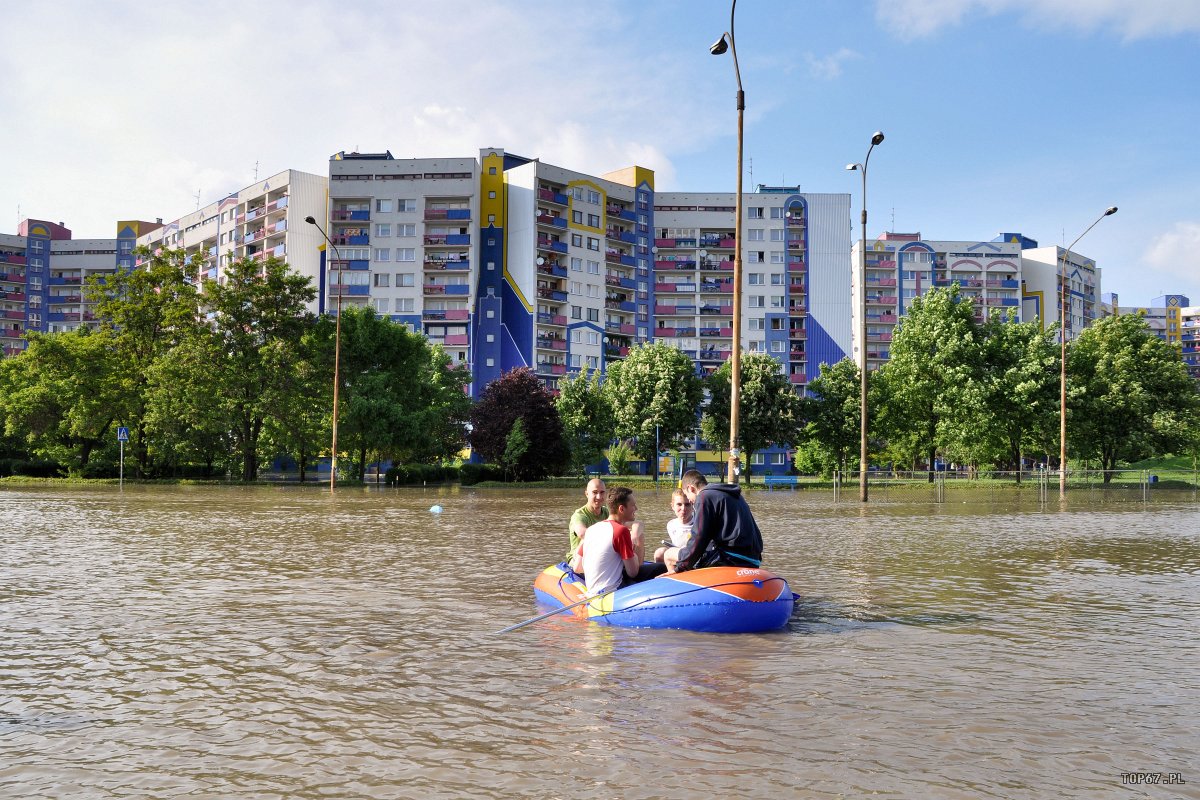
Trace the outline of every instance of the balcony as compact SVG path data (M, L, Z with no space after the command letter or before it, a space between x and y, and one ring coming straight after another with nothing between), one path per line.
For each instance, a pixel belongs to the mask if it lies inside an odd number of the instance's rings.
M707 260L700 264L700 269L706 271L714 271L733 270L734 264L733 260L721 259Z
M362 221L370 221L370 209L357 210L341 209L334 209L331 213L331 219L334 221L345 221L349 220Z
M656 260L654 265L656 270L694 270L696 267L696 261L689 259L679 259L677 260Z
M728 338L732 336L732 327L700 327L698 332L700 337L705 337Z
M26 256L21 254L11 253L0 253L0 263L6 263L18 265L26 265Z
M444 340L444 344L447 346L465 346L469 345L469 334L454 334L452 335L447 335Z
M802 281L797 283L792 283L788 285L788 291L789 295L798 295L806 293L806 286Z
M703 348L697 352L697 360L706 361L726 361L731 355L731 350L720 350L713 348Z
M551 189L543 188L538 188L538 198L541 200L565 206L569 204L569 198L565 195Z
M542 213L538 213L536 219L538 224L546 225L558 228L566 229L569 226L565 217Z
M536 290L537 295L540 299L551 300L552 302L565 303L568 296L567 292L543 287Z
M426 270L461 270L465 271L470 269L470 261L465 255L458 257L443 258L436 254L427 254L424 259L424 266Z
M448 209L428 208L423 211L423 219L431 221L449 220L460 221L466 221L471 219L471 214L470 209Z
M537 241L537 247L540 249L560 253L567 253L569 248L566 242L553 240L543 237L539 237Z
M535 341L538 348L560 351L566 351L567 344L565 339L554 337L538 337Z
M895 306L898 300L897 296L869 296L864 299L868 305L878 305Z
M806 272L806 263L801 260L790 260L787 265L788 272L793 274Z
M543 373L558 375L566 374L566 365L563 363L559 363L547 361L537 361L537 371Z
M427 246L459 246L470 245L470 234L428 234L423 237L423 243Z
M434 321L450 321L465 320L469 319L469 311L466 309L453 309L449 310L426 310L422 312L422 319Z
M700 246L706 248L733 249L735 246L735 239L731 236L706 234L700 237L699 242Z
M567 316L560 314L555 314L543 312L537 313L537 320L539 324L559 326L565 327L567 324Z
M730 316L733 312L733 306L727 306L701 305L699 311L700 315L709 315Z
M540 265L536 265L536 271L541 274L561 278L567 278L567 269L559 264L545 263Z
M801 373L792 373L789 377L790 382L795 385L799 384L801 385L807 383L807 379L805 375Z
M697 289L697 284L691 283L680 282L678 283L655 283L655 291L658 293L695 293Z

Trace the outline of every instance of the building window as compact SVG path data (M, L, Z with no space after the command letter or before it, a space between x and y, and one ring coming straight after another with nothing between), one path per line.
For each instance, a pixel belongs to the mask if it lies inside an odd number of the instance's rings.
M749 207L747 210L749 219L763 219L763 207Z
M414 223L404 223L396 225L396 230L397 236L404 237L412 237L416 235L416 228Z
M577 305L571 305L571 318L578 320L582 319L582 307Z
M784 275L776 273L771 275L771 285L777 286L781 286L785 284Z
M377 199L376 204L375 211L381 213L389 213L393 211L393 201L389 199Z
M570 260L570 267L571 271L582 272L583 268L583 259L576 257L572 257Z
M375 311L379 314L383 314L389 312L389 300L386 298L375 298L372 302Z
M492 358L487 358L486 361L486 366L489 367L493 367L494 365L494 359Z
M415 199L408 199L402 198L397 200L397 212L415 212L417 209Z
M401 262L412 262L416 260L414 248L396 248L396 261Z
M494 343L495 339L495 338L494 334L487 334L486 337L486 342L489 343Z
M770 241L777 242L785 241L786 237L786 232L782 229L772 229L770 232Z
M587 249L595 251L599 251L600 247L599 239L592 237L587 237Z
M396 276L395 287L413 287L415 283L414 276L412 273L397 273Z
M374 261L385 262L390 261L391 255L391 248L376 248L374 251Z
M392 233L392 224L377 224L375 227L375 233L376 237L391 237Z
M785 352L786 347L786 343L780 340L776 340L771 342L771 352L776 353L781 353Z
M389 287L390 283L390 273L376 273L374 276L374 286L379 287Z
M778 265L783 264L786 262L784 251L772 251L770 254L770 263Z
M751 295L749 298L749 308L765 308L765 296L757 295Z
M770 209L770 219L781 219L785 218L784 208L780 207L774 207Z
M592 260L587 260L587 273L597 275L600 273L600 265L598 261Z
M582 224L583 220L583 215L582 211L576 210L572 210L572 223L577 224Z
M764 285L765 274L761 273L748 273L749 281L749 285Z
M762 241L764 238L764 229L752 229L747 230L747 239L750 241Z
M594 308L588 308L587 311L587 317L588 321L595 322L599 322L599 310Z
M489 191L488 194L488 199L495 199L496 197L496 192L494 191Z
M571 238L571 242L572 246L581 247L583 243L583 237L579 234L572 234Z
M749 326L749 330L754 331L761 331L765 329L765 320L762 318L751 318L748 320Z
M590 227L596 228L600 227L600 219L599 215L593 214L587 214L587 225Z
M395 302L395 312L412 313L415 309L415 300L412 298L397 298Z

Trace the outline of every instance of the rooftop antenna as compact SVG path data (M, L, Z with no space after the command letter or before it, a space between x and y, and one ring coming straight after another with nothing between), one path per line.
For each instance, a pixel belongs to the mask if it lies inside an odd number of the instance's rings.
M258 182L259 168L259 162L260 161L256 160L254 170L254 182Z
M891 232L896 232L895 223L895 210L894 205L891 209Z
M201 191L198 187L197 193L195 195L196 206L196 210L199 210L201 193Z
M753 171L753 159L751 155L748 160L749 172L749 182L751 186L754 186Z

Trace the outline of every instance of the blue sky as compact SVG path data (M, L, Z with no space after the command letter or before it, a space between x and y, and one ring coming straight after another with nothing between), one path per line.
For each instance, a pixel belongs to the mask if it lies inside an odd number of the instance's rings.
M473 155L491 145L585 172L601 173L635 163L655 169L661 190L733 190L736 166L735 85L731 58L709 56L708 47L729 25L729 3L706 0L445 2L213 2L203 4L122 2L29 4L9 10L0 37L0 101L8 112L0 143L10 156L0 188L1 232L12 232L20 216L62 220L80 237L112 237L117 218L176 218L252 181L288 167L326 174L328 156L338 150L391 151L397 156ZM929 239L986 239L1015 230L1046 244L1069 244L1109 205L1120 206L1077 246L1103 269L1103 291L1120 293L1122 305L1141 305L1164 293L1183 293L1200 306L1200 167L1191 133L1200 130L1196 83L1200 70L1200 3L1189 0L740 0L735 30L747 103L745 184L799 184L807 192L850 192L857 221L861 183L844 165L862 159L875 129L888 137L870 158L869 231L919 231Z

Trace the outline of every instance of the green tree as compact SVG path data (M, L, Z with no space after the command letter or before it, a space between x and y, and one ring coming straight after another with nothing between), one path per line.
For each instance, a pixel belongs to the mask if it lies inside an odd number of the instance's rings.
M969 451L965 443L974 443L980 458L1017 471L1017 482L1021 480L1020 467L1024 453L1034 449L1043 451L1057 429L1059 353L1052 331L1043 331L1037 322L1017 323L1013 316L1003 317L994 312L982 327L982 403L975 408L966 410L965 424L958 431L961 451Z
M214 373L220 380L220 390L231 411L229 428L241 468L241 480L252 481L257 478L259 461L259 440L266 419L285 405L289 375L300 359L300 339L313 320L304 310L316 295L309 278L291 271L285 261L270 257L263 261L245 257L225 267L223 282L205 279L203 286L204 304L209 313L213 333L218 343Z
M940 445L967 440L961 431L970 421L971 410L983 406L984 394L980 378L982 351L979 327L975 320L972 304L959 296L958 285L946 289L937 288L920 297L915 298L896 330L890 352L890 359L880 370L888 387L886 402L879 414L880 428L915 458L923 457L928 465L930 482L934 477L934 461Z
M137 268L89 278L84 288L85 295L95 304L95 314L100 334L107 338L114 353L120 381L119 389L126 405L123 421L130 429L130 446L139 474L146 475L155 471L150 459L151 445L145 431L152 367L200 328L198 294L189 276L194 270L185 251L168 249L156 252L143 248L137 251L142 260Z
M504 451L498 460L507 475L514 472L522 459L528 451L530 446L529 438L525 432L524 420L518 416L514 421L506 438Z
M740 360L741 398L739 412L739 442L742 464L749 464L752 454L773 444L784 446L794 443L798 438L802 417L802 403L787 377L781 371L781 363L766 353L745 353ZM704 436L709 441L729 441L732 364L727 360L704 382L710 393L700 427Z
M1119 462L1138 460L1184 447L1197 425L1199 403L1196 386L1181 360L1178 348L1161 340L1151 332L1141 315L1123 315L1100 320L1081 332L1068 348L1068 442L1077 457L1096 458L1101 462L1107 484Z
M845 358L833 365L823 364L819 375L808 384L809 395L803 399L802 418L807 420L804 430L807 446L797 450L797 468L806 472L813 471L829 475L835 468L845 474L854 471L850 464L851 456L857 456L861 439L861 395L860 370L852 359ZM805 451L802 468L800 450Z
M587 465L598 463L604 458L604 452L613 436L613 417L612 410L603 391L598 370L590 373L585 366L577 376L560 381L560 392L556 401L556 406L563 423L564 434L571 452L571 468L581 472Z
M487 463L502 464L509 445L509 437L516 421L521 420L529 447L510 470L518 480L535 480L561 471L570 457L562 433L562 424L550 392L530 369L513 369L487 384L470 414L471 429L468 439L472 447Z
M61 463L74 473L86 468L94 452L115 442L115 427L123 421L128 410L116 357L107 338L82 328L71 332L50 334L28 333L28 348L17 356L0 361L0 413L3 417L6 434L19 440L35 455Z
M466 368L453 365L440 346L431 346L424 337L387 318L376 316L370 307L342 311L341 418L339 437L356 455L355 472L361 477L370 453L397 461L432 462L452 455L464 446L464 426L471 404L462 387L471 380Z
M174 347L169 353L158 359L147 370L147 398L143 430L160 474L170 474L186 464L202 465L206 476L233 468L229 422L233 412L228 398L223 394L224 386L215 370L222 361L216 338L207 330L201 330Z
M332 317L325 315L317 318L301 337L299 348L300 357L293 370L286 373L287 391L281 392L279 402L270 408L264 420L262 435L266 452L276 455L288 453L297 463L300 482L306 481L309 468L321 453L328 451L331 442L333 353L335 323Z
M636 453L649 464L654 464L657 426L659 446L666 448L674 447L696 429L696 416L703 392L702 383L696 375L693 361L679 349L661 342L641 344L632 348L626 359L609 365L602 391L612 409L616 437L634 440Z

